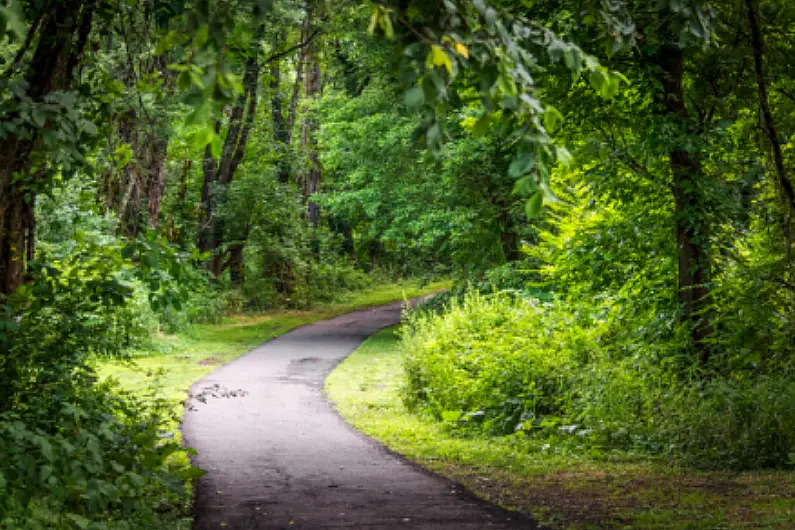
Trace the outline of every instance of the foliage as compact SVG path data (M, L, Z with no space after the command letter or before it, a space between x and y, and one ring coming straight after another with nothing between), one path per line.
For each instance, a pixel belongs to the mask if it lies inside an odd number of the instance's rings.
M501 435L507 434L550 442L555 450L611 451L618 450L673 456L694 463L736 467L791 466L795 441L795 425L792 420L792 396L795 389L789 374L773 373L752 379L737 370L702 381L696 373L686 375L687 360L675 358L687 336L676 328L657 336L653 343L639 338L658 327L656 312L628 314L615 300L585 305L556 301L544 304L536 300L510 297L499 293L487 297L471 291L462 302L453 301L443 314L421 312L411 318L403 336L405 379L404 399L409 407L426 412L453 427Z

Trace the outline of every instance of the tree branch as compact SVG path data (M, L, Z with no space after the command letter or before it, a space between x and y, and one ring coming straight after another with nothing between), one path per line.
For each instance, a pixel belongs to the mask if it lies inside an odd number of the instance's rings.
M303 48L309 45L320 32L320 28L316 28L305 40L281 52L272 55L265 59L262 64L264 65L278 60L286 56L295 51Z

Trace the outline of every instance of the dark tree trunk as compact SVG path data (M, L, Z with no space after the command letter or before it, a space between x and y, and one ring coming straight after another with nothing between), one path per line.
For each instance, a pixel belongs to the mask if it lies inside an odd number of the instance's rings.
M244 256L245 246L243 242L237 243L231 246L230 251L229 264L230 274L230 278L233 284L237 285L241 285L245 279L245 265Z
M795 211L795 190L792 183L787 175L781 147L782 142L777 131L777 127L768 103L767 86L765 78L763 57L764 49L764 42L756 7L753 0L745 0L750 28L758 93L760 102L760 108L764 121L765 131L772 148L774 161L779 184L789 208Z
M149 140L149 154L147 164L148 179L147 188L147 196L148 218L149 226L155 230L158 226L161 203L166 182L166 168L168 144L168 139L165 137L154 137Z
M256 115L257 107L257 87L259 79L259 50L264 27L260 25L252 41L249 55L246 61L243 79L244 91L239 97L231 111L228 131L223 147L220 163L215 160L208 148L205 154L205 182L202 194L203 214L202 232L199 245L200 251L213 253L210 269L212 274L217 278L222 274L225 268L221 251L224 241L224 226L216 214L219 199L220 191L231 183L238 167L244 158L248 137ZM220 122L216 123L216 133L220 132Z
M27 260L33 257L35 246L35 175L45 171L46 161L41 158L38 129L31 128L18 134L9 134L0 140L0 294L9 294L23 283ZM69 2L58 2L44 17L41 23L35 51L26 75L29 88L27 95L32 101L38 103L51 93L68 89L74 70L78 64L91 27L94 1L73 1ZM15 181L12 177L16 174L25 175L23 179Z
M699 179L702 175L699 152L690 152L675 147L669 154L673 180L672 186L675 203L675 218L678 253L678 297L684 311L683 318L692 327L691 340L705 363L710 355L705 340L712 333L712 328L706 313L709 297L710 264L704 245L708 237L707 228L701 212L699 194ZM659 52L659 64L662 70L663 101L666 113L675 121L683 123L687 115L684 97L684 53L677 44L662 45Z
M148 176L147 187L147 205L149 226L155 230L158 226L161 203L166 183L166 168L168 149L168 136L162 132L154 129L147 138L147 172ZM173 93L173 81L167 66L168 58L164 53L155 57L153 67L163 80L165 90L169 93Z
M279 182L283 184L288 184L290 174L288 162L286 156L290 141L290 135L287 124L284 118L281 95L281 73L278 61L271 66L270 73L271 81L270 81L272 117L274 141L276 142L280 150L281 157L279 161L278 178Z
M203 161L203 174L204 178L202 190L200 207L199 232L197 246L202 253L214 251L215 231L215 201L214 196L218 173L218 161L212 154L209 144L205 149ZM220 133L221 127L221 121L217 120L215 126L216 134Z

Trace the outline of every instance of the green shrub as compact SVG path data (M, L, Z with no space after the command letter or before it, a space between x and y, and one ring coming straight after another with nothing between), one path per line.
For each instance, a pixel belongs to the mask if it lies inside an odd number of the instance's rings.
M0 527L10 530L23 529L133 529L156 528L159 519L182 516L188 501L186 481L198 475L198 470L190 467L184 457L179 459L174 456L185 451L177 442L161 436L169 430L173 419L168 412L170 404L156 400L148 401L131 396L122 396L108 384L94 385L91 372L81 370L72 374L71 380L56 380L49 383L38 396L31 397L23 407L0 414Z
M624 298L596 299L587 305L560 301L545 303L504 293L485 295L473 290L459 299L453 298L443 312L415 311L404 328L402 342L405 369L404 400L410 409L428 414L454 428L501 435L517 433L531 442L546 442L560 450L574 449L600 455L614 450L670 457L694 464L742 468L795 465L795 383L787 371L774 375L738 371L708 372L698 369L686 347L688 330L677 321L676 314L652 302L627 305Z

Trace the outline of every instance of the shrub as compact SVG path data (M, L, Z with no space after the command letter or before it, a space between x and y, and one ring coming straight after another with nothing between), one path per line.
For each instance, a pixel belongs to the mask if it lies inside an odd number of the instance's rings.
M503 293L484 295L472 290L459 299L453 298L444 312L416 311L404 326L402 342L405 368L404 400L408 407L458 428L503 435L516 432L530 440L549 442L561 449L575 447L597 454L615 450L676 458L692 464L744 468L795 465L795 384L788 372L751 374L745 370L706 371L695 368L694 357L686 348L688 330L677 321L676 314L655 303L627 304L622 297L595 299L590 304L556 301L546 303Z

